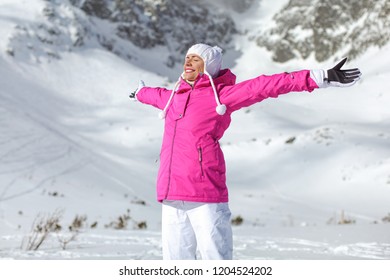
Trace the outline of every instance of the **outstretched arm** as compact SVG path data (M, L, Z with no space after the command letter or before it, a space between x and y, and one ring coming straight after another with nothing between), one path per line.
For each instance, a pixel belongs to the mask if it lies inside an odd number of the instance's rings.
M318 88L323 88L331 86L344 87L353 85L360 79L361 73L358 68L343 70L341 68L347 60L346 58L329 70L304 70L288 73L275 74L270 76L262 75L253 79L245 81L230 87L223 88L221 94L221 102L224 103L231 112L241 108L246 107L270 97L277 98L279 95L291 92L312 91Z
M268 98L275 98L282 94L293 92L308 91L310 92L319 87L312 78L311 80L309 69L300 71L270 75L262 75L255 78L237 84L232 86L223 88L220 94L221 103L225 104L227 106L227 110L232 112L244 107L249 106Z
M167 102L169 98L170 94L171 91L167 89L163 88L158 88L146 87L143 81L141 80L140 80L138 88L134 91L130 93L129 98L133 100L136 100L142 103L154 106L155 107L162 110Z

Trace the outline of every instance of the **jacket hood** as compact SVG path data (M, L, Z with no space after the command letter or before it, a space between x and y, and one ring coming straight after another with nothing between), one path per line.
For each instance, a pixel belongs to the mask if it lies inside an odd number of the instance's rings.
M225 69L220 71L219 75L215 78L211 78L206 74L201 75L198 79L200 80L196 83L196 86L202 87L203 86L210 86L211 82L213 82L217 89L222 86L225 86L234 85L236 81L236 76L229 70L231 69Z

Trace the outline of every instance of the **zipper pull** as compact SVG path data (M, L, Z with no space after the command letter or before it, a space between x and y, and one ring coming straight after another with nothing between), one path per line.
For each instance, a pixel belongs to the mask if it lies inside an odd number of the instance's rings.
M198 148L199 162L202 162L202 151L201 147Z

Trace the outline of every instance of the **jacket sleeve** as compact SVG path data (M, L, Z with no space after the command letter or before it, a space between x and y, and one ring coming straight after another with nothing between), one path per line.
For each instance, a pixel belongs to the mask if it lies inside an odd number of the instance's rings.
M147 87L142 87L139 91L136 96L137 100L145 104L151 105L159 109L163 110L170 96L171 90L170 90L163 88L155 87L157 88Z
M295 72L276 74L270 76L264 75L230 86L224 87L221 91L220 95L221 103L225 104L231 112L238 110L243 107L247 107L270 97L275 98L282 94L293 92L307 91L311 92L318 87L314 80L310 77L310 70L303 70Z

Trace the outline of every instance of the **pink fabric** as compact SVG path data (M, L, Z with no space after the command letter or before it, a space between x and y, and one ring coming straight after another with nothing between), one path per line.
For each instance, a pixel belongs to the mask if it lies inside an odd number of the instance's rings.
M157 182L157 201L168 200L178 200L202 202L228 202L228 190L226 184L226 172L224 156L218 142L231 123L231 114L235 111L261 101L269 97L275 98L279 95L293 91L311 91L319 87L310 77L310 72L306 70L295 72L278 74L270 76L263 75L250 80L235 84L236 77L230 70L226 69L221 71L219 76L214 79L221 103L227 105L227 113L221 116L216 113L216 100L207 75L199 76L193 88L183 80L182 80L169 108L166 115L164 133L160 157L160 165ZM162 110L165 106L171 93L169 89L144 87L138 92L137 98L140 102L152 105Z

